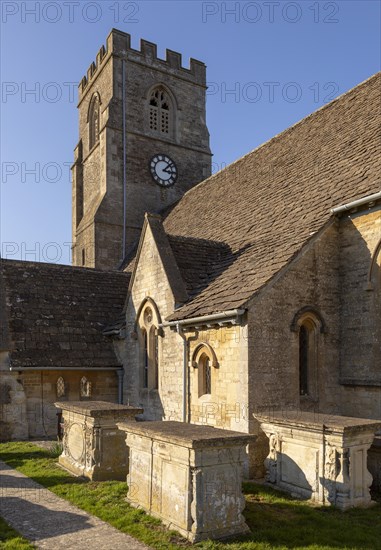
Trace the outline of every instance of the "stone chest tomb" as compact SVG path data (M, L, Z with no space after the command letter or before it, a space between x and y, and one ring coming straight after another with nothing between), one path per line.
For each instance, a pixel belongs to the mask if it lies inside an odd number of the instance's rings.
M268 416L255 415L261 423L261 427L269 439L269 454L265 462L267 473L267 481L296 496L326 505L334 505L343 510L353 507L371 505L371 496L369 490L372 483L372 477L368 470L367 453L372 444L376 432L381 426L380 421L297 411L284 411L283 414L276 412Z
M62 414L64 425L63 452L59 458L59 463L74 474L84 476L96 481L105 480L125 480L128 470L128 449L125 443L125 434L118 429L117 422L129 420L134 421L136 415L141 414L144 410L135 407L99 401L91 401L81 402L55 402L56 407L62 410Z
M126 431L126 441L130 451L130 461L128 479L129 492L128 499L133 506L140 507L160 519L171 528L177 530L190 541L195 542L208 538L217 539L245 533L249 530L242 515L245 504L241 486L242 468L247 459L246 444L254 441L255 436L215 428L208 426L193 425L175 421L157 422L153 421L140 423L118 423L119 429Z

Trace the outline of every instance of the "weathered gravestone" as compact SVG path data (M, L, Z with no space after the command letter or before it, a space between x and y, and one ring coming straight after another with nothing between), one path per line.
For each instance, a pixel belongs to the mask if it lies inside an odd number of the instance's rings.
M128 470L128 449L125 443L125 434L117 428L117 423L123 421L135 421L135 416L142 413L143 409L135 407L99 401L81 401L77 402L58 402L54 405L61 410L64 424L63 451L59 458L59 463L73 473L87 477L93 480L125 480Z
M195 542L208 538L217 539L245 533L249 531L242 513L245 505L241 484L242 469L247 459L246 444L254 441L255 436L215 428L208 426L193 425L180 422L167 421L165 422L119 423L118 427L126 432L126 442L130 450L130 461L128 479L129 490L128 499L132 505L142 508L160 519L171 528L176 530L189 540Z
M267 481L290 493L295 496L326 505L334 505L341 509L359 506L367 506L371 505L370 487L373 479L367 468L367 453L374 439L376 431L381 428L381 421L288 410L267 415L256 414L255 418L261 423L261 428L269 438L269 454L265 462L267 473Z

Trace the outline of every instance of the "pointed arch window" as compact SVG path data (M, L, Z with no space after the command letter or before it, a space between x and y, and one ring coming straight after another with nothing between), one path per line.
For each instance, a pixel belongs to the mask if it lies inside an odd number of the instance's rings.
M211 368L210 359L207 355L203 354L200 360L199 368L200 368L202 375L201 386L200 390L202 395L211 395Z
M209 344L201 343L196 348L192 357L192 366L198 370L197 384L198 386L198 397L210 395L213 393L214 377L215 376L214 369L218 367L217 359L214 351Z
M311 368L311 344L311 332L309 328L306 324L301 324L299 331L299 392L301 396L309 394L309 380Z
M154 132L166 136L171 136L172 134L174 118L174 110L173 103L168 92L161 85L152 90L149 97L149 128Z
M321 346L319 335L326 331L325 323L317 310L312 307L304 307L295 316L291 325L291 330L297 333L298 339L298 375L299 393L300 397L309 397L315 400L318 396L318 369L319 349Z
M161 319L155 303L150 298L144 302L139 310L138 318L137 322L139 329L140 357L141 373L141 387L153 390L159 389L159 337L160 331L159 326Z
M88 120L89 124L89 147L90 151L99 141L100 121L100 102L98 94L95 94L92 99L90 104Z
M381 239L380 239L373 253L371 258L371 262L369 267L367 281L367 285L366 289L370 291L379 289L381 286L381 267L380 269L381 263Z
M152 385L153 389L158 389L158 343L157 326L152 325L150 329L149 336L149 347L151 351L152 357L151 361L152 377Z
M148 350L148 343L147 332L144 327L142 330L143 350L142 348L143 356L143 388L148 388L149 361Z

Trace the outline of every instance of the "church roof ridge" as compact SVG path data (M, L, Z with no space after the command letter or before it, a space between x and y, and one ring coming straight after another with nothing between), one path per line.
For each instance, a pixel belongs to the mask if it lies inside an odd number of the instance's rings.
M16 267L32 268L45 269L51 269L66 270L75 271L75 270L84 272L85 271L92 273L106 274L127 273L120 270L115 270L111 269L107 270L94 268L86 266L80 266L74 265L49 262L27 260L11 258L0 258L0 267L9 265Z

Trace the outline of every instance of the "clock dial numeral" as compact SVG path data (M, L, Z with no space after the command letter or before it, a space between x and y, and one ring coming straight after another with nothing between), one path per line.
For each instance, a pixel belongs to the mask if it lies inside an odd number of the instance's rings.
M177 168L175 163L169 156L162 154L156 154L150 161L150 171L153 178L156 183L164 187L168 187L173 185L176 181L177 177Z

